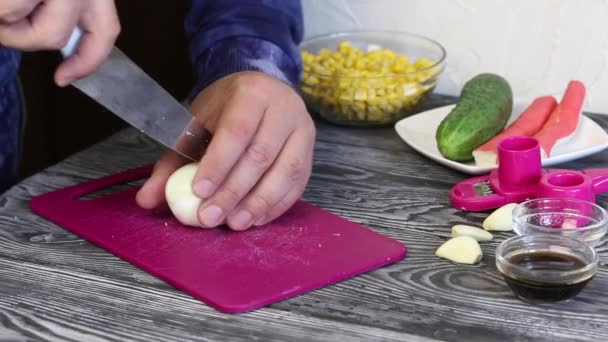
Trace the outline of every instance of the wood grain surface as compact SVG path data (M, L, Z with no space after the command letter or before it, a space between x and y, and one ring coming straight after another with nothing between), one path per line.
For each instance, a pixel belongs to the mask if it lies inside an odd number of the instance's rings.
M402 242L408 246L409 254L403 261L346 281L246 314L233 315L220 313L114 256L32 213L27 202L36 195L155 161L162 151L159 147L133 129L126 130L22 182L0 197L0 341L378 341L603 341L608 339L608 246L606 237L598 248L601 260L598 274L579 296L565 304L546 306L529 305L515 298L497 272L494 262L494 251L498 244L514 233L498 233L493 241L481 244L485 256L478 265L470 266L453 264L434 255L436 248L450 236L450 227L457 223L480 224L487 213L463 213L450 207L448 195L449 187L468 176L437 164L416 153L400 140L392 128L367 129L338 127L317 120L318 134L313 175L304 196L305 200ZM563 166L569 168L608 167L608 151ZM428 108L453 103L454 98L434 96ZM608 126L608 117L589 115L604 127ZM606 205L608 197L600 195L599 204Z

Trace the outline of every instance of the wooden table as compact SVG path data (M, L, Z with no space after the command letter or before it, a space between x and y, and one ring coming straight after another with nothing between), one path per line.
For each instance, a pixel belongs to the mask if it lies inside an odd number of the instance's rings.
M598 275L576 299L566 304L545 307L529 305L515 298L496 271L494 253L496 245L513 233L499 233L492 242L481 244L485 256L478 265L470 266L453 264L434 255L436 248L449 237L451 225L458 223L480 224L486 214L460 212L449 205L448 192L451 186L467 176L437 164L416 153L398 138L392 128L360 129L337 127L318 121L318 136L313 175L303 199L407 244L410 253L405 260L369 273L247 314L222 314L116 257L30 212L27 202L36 195L155 161L162 149L131 128L22 182L0 197L0 341L360 341L415 341L438 340L463 341L546 341L608 341L608 245L605 240L598 248L601 260ZM608 151L563 166L570 168L608 167ZM454 98L434 96L428 108L454 102ZM592 116L597 121L608 127L608 117ZM608 197L602 196L599 202L605 205Z

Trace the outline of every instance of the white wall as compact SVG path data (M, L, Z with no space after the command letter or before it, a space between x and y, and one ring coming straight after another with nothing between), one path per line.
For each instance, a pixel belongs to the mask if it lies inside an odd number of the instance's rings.
M561 95L569 79L579 79L587 85L588 93L585 109L589 111L608 113L608 0L303 0L306 37L337 31L363 29L400 30L414 32L433 38L445 46L448 53L448 67L438 87L437 92L457 95L463 83L476 74L482 72L494 72L505 76L512 85L516 98L527 100L545 94Z

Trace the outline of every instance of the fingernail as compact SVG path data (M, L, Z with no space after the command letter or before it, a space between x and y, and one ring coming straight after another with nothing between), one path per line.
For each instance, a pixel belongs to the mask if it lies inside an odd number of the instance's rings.
M260 226L264 224L266 219L266 216L262 216L261 218L257 220L254 224L254 226Z
M231 225L234 230L243 230L250 227L253 218L252 214L249 211L245 210L241 210L237 212L237 214L232 217L231 224Z
M68 86L72 81L72 79L70 78L60 78L62 79L58 79L57 82L58 86L63 87Z
M195 193L199 198L203 199L207 198L211 196L213 192L213 183L210 181L206 179L202 179L195 183L193 189Z
M223 210L217 206L213 205L204 209L201 214L199 218L204 227L212 228L218 226L222 219L223 215Z

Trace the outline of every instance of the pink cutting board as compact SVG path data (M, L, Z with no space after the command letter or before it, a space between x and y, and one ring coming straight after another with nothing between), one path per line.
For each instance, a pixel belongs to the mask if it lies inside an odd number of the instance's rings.
M146 166L41 195L32 199L30 205L33 211L215 308L221 311L234 313L248 311L316 289L403 259L406 253L405 245L300 200L285 214L273 223L243 232L233 232L226 229L197 229L181 225L167 209L160 211L149 211L139 208L135 202L136 187L92 199L80 199L87 194L148 177L152 168Z

